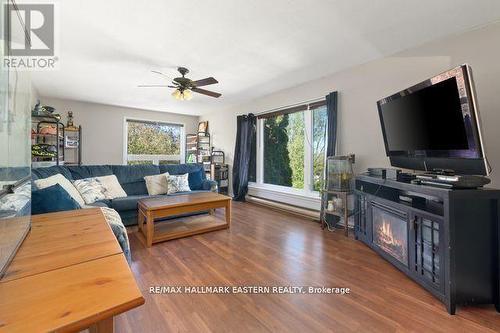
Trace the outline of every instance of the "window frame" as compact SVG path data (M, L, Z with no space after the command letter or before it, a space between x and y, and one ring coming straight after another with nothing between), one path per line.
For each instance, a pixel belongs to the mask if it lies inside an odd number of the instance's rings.
M256 126L256 182L249 182L250 187L286 193L296 195L319 198L321 192L313 190L314 182L314 173L313 162L314 156L313 147L308 143L313 141L314 110L318 107L311 108L314 104L326 100L323 98L297 104L298 105L307 104L307 109L297 112L304 112L304 162L304 188L300 189L286 186L272 184L264 182L264 126L265 118L258 118ZM283 107L268 113L279 113L279 110L284 110L291 107ZM325 140L327 143L328 137L327 128L325 131ZM326 148L324 159L326 160Z
M185 159L186 134L185 127L186 127L185 123L161 120L154 119L150 119L131 117L125 116L123 119L123 152L122 161L123 165L128 165L128 161L152 161L153 165L159 165L160 161L180 161L181 165ZM164 155L132 154L128 155L128 122L130 121L148 123L155 123L168 125L181 126L180 135L180 154L176 155Z

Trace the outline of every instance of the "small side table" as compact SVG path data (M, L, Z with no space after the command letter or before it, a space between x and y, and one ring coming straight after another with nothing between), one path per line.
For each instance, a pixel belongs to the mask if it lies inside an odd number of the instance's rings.
M349 231L348 218L352 215L352 211L350 212L348 208L348 196L354 193L350 190L346 191L341 191L327 190L323 189L321 192L321 211L320 216L321 226L323 230L326 225L326 216L329 215L337 216L344 219L345 226L344 227L345 232L345 236L349 236ZM342 199L343 204L343 208L332 211L327 210L327 206L329 197L338 197Z

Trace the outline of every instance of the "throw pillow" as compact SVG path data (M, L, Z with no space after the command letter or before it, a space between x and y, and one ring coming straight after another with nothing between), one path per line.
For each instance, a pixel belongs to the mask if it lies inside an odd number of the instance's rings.
M147 189L149 195L157 195L164 194L168 192L168 185L167 178L169 177L169 173L167 171L167 173L155 175L147 176L144 177Z
M85 205L85 201L80 194L73 184L66 178L61 174L57 174L46 178L34 180L34 184L36 188L40 190L54 185L59 184L77 203L81 206Z
M167 177L168 189L167 194L171 194L179 192L184 192L191 191L189 185L188 179L189 175L187 172L186 174L180 175L170 175Z
M203 178L203 170L199 170L199 171L189 173L188 179L189 183L189 186L191 190L202 190Z
M105 195L106 190L102 183L96 178L92 177L93 178L87 178L74 181L73 183L76 188L83 198L86 204L91 204L97 201L106 199L106 193Z
M96 178L104 187L106 191L105 193L106 197L106 199L112 199L120 197L127 197L127 195L118 181L117 177L114 175L110 175L108 176L96 177Z
M33 215L40 214L63 211L71 210L80 209L81 207L60 184L57 184L38 190L32 192L31 197L32 202L31 205L31 212Z

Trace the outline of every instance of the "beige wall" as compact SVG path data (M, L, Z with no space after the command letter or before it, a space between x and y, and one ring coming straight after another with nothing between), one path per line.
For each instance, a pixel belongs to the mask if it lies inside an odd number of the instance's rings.
M355 153L357 157L356 172L363 172L367 167L388 166L389 162L385 154L376 105L376 101L380 99L446 70L464 63L470 64L473 70L482 120L486 149L494 172L491 176L492 186L500 187L500 93L500 22L459 35L455 35L402 52L390 57L374 61L288 89L273 94L230 109L213 112L201 118L210 122L209 126L215 147L223 149L226 153L228 163L232 164L236 131L236 115L247 113L257 113L274 108L324 96L331 91L339 91L338 154ZM234 125L228 126L229 121Z
M42 105L49 105L55 107L58 113L62 114L64 123L66 122L67 111L73 111L75 125L82 125L82 160L84 164L123 164L123 154L124 136L123 129L125 117L133 118L178 123L184 124L186 133L192 133L197 131L198 117L161 112L151 111L83 102L51 98L45 97L41 97Z

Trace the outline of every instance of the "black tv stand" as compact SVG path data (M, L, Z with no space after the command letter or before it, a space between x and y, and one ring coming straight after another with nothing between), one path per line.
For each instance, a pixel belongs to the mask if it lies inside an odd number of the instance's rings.
M454 314L457 305L474 304L494 304L500 313L499 254L499 232L500 190L492 189L463 189L459 190L419 185L364 175L358 175L355 180L356 208L355 233L356 238L364 243L442 301L450 314Z

